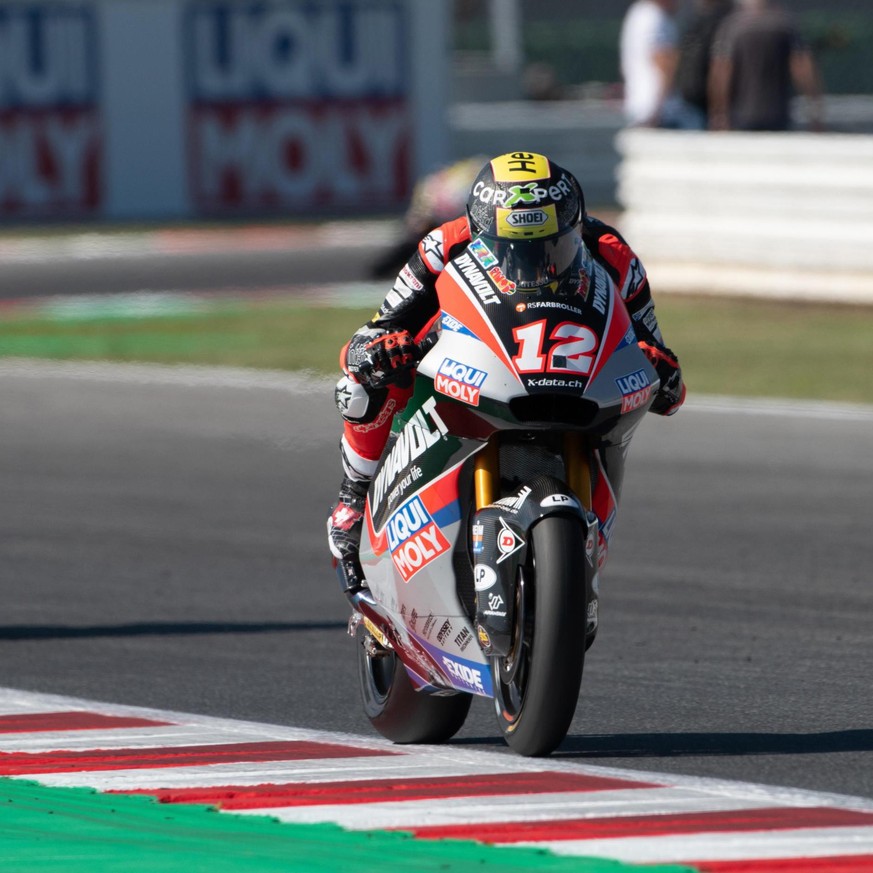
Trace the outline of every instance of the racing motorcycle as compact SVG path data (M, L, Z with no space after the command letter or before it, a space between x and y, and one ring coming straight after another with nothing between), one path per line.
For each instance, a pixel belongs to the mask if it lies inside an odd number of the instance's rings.
M627 309L603 271L592 271L588 253L560 282L527 290L509 268L491 238L474 237L467 249L447 264L437 283L441 314L421 346L412 399L397 417L367 496L360 555L367 586L348 594L353 610L348 632L357 639L360 686L365 713L378 732L397 743L445 742L463 726L474 695L492 698L497 721L507 745L524 756L548 755L564 740L577 707L586 650L597 628L597 572L605 556L609 531L601 529L591 503L597 481L605 475L599 456L606 447L624 448L650 405L659 383L656 372L639 348Z

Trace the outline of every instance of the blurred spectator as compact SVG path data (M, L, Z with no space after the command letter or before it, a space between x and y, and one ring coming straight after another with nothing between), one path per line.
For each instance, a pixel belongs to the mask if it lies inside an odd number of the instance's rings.
M674 17L679 0L635 0L624 17L620 35L620 65L625 87L624 98L625 117L630 126L679 127L680 101L673 91L673 82L678 56L678 32Z
M695 0L692 14L682 32L679 42L679 56L675 79L676 87L683 104L683 127L702 131L708 127L709 117L708 91L713 42L719 26L723 20L734 8L734 0Z
M729 15L719 28L715 38L710 76L710 126L714 129L726 129L750 131L785 131L791 128L791 100L794 88L806 95L810 103L810 127L821 130L821 88L817 68L810 49L802 38L789 14L769 0L740 0L741 8Z
M558 100L563 96L561 84L558 78L557 73L553 65L540 62L529 64L524 71L523 80L525 96L531 100L545 101Z

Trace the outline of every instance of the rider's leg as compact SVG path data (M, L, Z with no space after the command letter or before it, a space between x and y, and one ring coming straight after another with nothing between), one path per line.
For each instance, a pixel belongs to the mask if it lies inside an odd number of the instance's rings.
M353 590L365 584L359 558L359 551L363 521L366 493L389 435L394 415L403 409L411 396L412 389L393 385L377 390L369 389L345 375L336 386L335 399L344 421L344 431L340 446L343 474L338 499L331 512L327 525L330 550L337 562L337 570L343 590Z
M624 475L625 460L630 441L618 446L603 447L594 452L594 462L592 488L592 509L598 520L599 527L597 568L591 579L587 593L588 608L586 627L586 648L592 644L597 632L599 616L599 573L607 561L610 540L617 513Z

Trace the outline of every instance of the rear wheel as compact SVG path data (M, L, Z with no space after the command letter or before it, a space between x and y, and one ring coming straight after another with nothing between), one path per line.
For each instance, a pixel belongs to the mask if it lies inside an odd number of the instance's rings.
M380 650L375 656L369 653L362 641L358 647L359 673L364 711L373 726L380 734L396 743L439 743L447 741L463 726L473 698L469 694L433 695L416 691L400 659L390 650Z
M516 621L510 654L491 660L497 718L506 743L518 753L528 756L548 755L561 743L567 733L577 705L584 663L586 610L584 542L579 521L570 517L548 516L533 526L531 534L531 556L520 572L516 601Z

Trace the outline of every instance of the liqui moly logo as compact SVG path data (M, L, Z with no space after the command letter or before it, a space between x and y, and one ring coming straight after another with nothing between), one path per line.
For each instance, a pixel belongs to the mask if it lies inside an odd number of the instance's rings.
M433 520L419 497L414 497L398 509L388 522L387 529L388 542L394 563L406 583L413 575L449 549L450 544Z
M100 100L101 84L95 2L10 2L0 3L0 216L31 216L93 214L102 203L103 143Z
M478 407L481 387L487 377L487 373L446 357L441 364L435 379L435 389L441 393L474 406Z
M641 369L616 379L615 381L623 397L621 410L622 414L638 409L648 401L651 395L651 383L645 370Z
M410 57L409 4L400 0L189 0L174 5L185 8L184 46L189 97L189 155L194 194L198 204L207 209L280 209L306 213L316 205L399 203L406 199L411 131L409 105Z

